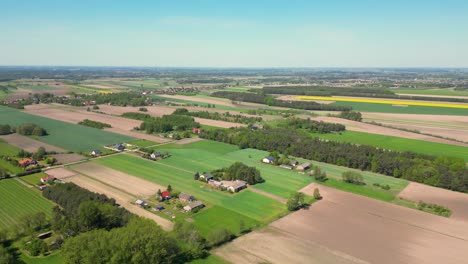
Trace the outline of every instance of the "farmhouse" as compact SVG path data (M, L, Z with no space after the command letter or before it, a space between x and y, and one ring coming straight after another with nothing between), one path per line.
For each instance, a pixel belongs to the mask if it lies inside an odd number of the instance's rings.
M247 187L246 182L241 180L236 180L234 181L220 181L222 182L222 186L224 187L229 191L233 192L237 192Z
M49 176L43 177L39 180L43 183L51 183L55 181L56 179L57 178L51 175L47 175Z
M285 164L281 164L279 167L291 170L294 168L292 165Z
M37 161L30 158L25 158L23 159L18 162L20 166L27 167L25 166L33 165L37 164Z
M99 150L93 150L91 153L92 156L97 156L101 154L101 151Z
M181 194L180 192L179 199L182 202L191 202L195 199L194 198L193 196L182 192Z
M269 164L274 162L274 157L270 156L263 158L262 161L263 163L267 163Z
M297 170L301 171L305 171L305 170L309 169L311 164L308 162L306 163L304 163L297 166Z
M203 208L204 206L204 204L200 201L194 201L187 205L182 208L187 212L190 212L197 208Z
M294 160L290 160L290 163L289 164L294 167L298 165L300 163L298 161Z
M199 134L202 132L201 128L193 128L192 131L192 133Z
M208 182L208 181L213 179L215 177L212 174L208 173L203 173L205 174L201 174L199 178L200 179Z
M120 151L121 151L125 150L125 146L124 146L121 144L116 144L113 146L115 150Z
M165 191L161 193L160 198L162 200L169 200L171 198L170 193L169 191Z
M153 159L157 159L162 157L163 156L161 152L154 152L149 156Z

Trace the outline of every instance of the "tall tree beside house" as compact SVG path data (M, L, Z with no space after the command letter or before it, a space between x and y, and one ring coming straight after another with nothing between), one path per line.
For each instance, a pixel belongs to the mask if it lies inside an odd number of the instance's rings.
M167 191L170 192L172 192L172 186L169 184L167 187Z

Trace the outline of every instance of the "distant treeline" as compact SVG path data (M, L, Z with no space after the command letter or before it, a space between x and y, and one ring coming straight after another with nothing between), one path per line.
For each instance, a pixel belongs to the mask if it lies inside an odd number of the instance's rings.
M179 115L183 115L202 118L208 119L225 121L230 122L241 123L246 124L250 124L263 121L261 117L249 117L238 114L231 114L228 112L223 113L203 111L191 112L184 108L179 108L172 114Z
M342 87L313 86L276 86L274 87L264 87L262 90L264 94L274 94L297 95L320 96L347 96L364 97L387 98L414 100L456 102L468 103L468 99L458 98L433 97L427 96L398 95L389 89L385 88L352 87L340 88ZM258 89L254 89L253 91L258 91Z
M340 132L345 131L345 126L341 124L325 122L321 121L317 121L309 119L303 119L295 117L290 117L284 121L279 124L280 127L289 128L302 129L306 129L312 132L323 133Z
M349 107L330 104L321 104L311 101L292 101L278 100L270 96L262 94L257 93L237 92L223 91L220 91L210 94L215 97L226 98L234 101L251 102L251 103L266 104L270 106L284 107L289 108L307 110L315 110L338 111L349 111L353 108Z
M437 157L409 152L396 152L365 145L359 145L330 141L324 141L318 138L307 135L298 131L285 128L278 128L253 131L247 128L237 128L235 129L222 129L203 131L199 136L203 138L237 145L242 148L252 148L269 151L277 151L284 154L352 168L380 173L389 176L405 179L430 185L463 192L468 192L468 170L463 159L448 157Z

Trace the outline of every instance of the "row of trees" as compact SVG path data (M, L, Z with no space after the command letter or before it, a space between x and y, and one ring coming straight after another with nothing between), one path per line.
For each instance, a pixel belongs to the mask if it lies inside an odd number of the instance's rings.
M82 125L99 129L110 128L111 128L111 125L106 123L95 121L87 119L86 119L82 121L77 124Z
M350 111L343 111L339 113L341 114L336 115L338 116L337 117L350 120L361 122L362 120L362 114L360 112Z
M199 137L237 145L242 148L252 148L269 151L277 151L281 153L332 164L369 171L439 187L464 192L468 192L468 170L463 159L443 156L437 157L409 152L394 152L370 146L330 141L323 141L319 139L294 130L282 128L267 129L254 131L245 128L203 131Z
M232 114L228 112L223 113L203 111L191 112L184 108L178 108L173 114L179 115L183 115L202 118L215 120L219 120L238 123L249 124L260 122L262 121L262 117L248 117L243 115L237 114Z
M216 97L225 98L235 101L249 102L261 104L265 104L271 106L283 107L296 109L309 110L315 110L338 111L349 111L353 108L350 107L330 104L321 104L311 101L294 101L278 100L271 96L266 95L257 93L237 92L223 91L219 91L211 94L211 95Z
M140 125L139 130L145 130L147 134L158 133L163 133L173 131L184 131L189 130L193 128L200 127L200 124L194 121L192 117L180 115L165 115L159 118L152 117L146 120Z
M300 129L304 129L308 130L312 132L324 133L339 132L345 131L345 126L341 124L319 121L311 120L310 118L306 119L295 117L290 117L279 124L279 127Z
M212 172L213 176L225 180L242 180L246 182L251 185L258 183L265 182L261 175L260 171L254 167L250 167L241 162L236 162L229 167L216 170Z

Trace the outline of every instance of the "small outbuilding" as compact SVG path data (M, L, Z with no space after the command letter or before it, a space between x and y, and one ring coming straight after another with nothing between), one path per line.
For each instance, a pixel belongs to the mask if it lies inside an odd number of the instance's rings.
M264 163L270 164L274 162L274 157L270 156L263 158L262 161Z
M215 177L212 174L208 173L203 173L205 174L201 174L199 177L199 179L203 180L208 182L209 181L213 179Z
M189 212L190 212L197 208L203 208L205 205L200 201L194 201L183 207L184 211Z
M99 156L101 153L101 151L99 150L93 150L91 153L92 156Z
M192 202L194 199L195 198L191 195L187 194L183 192L179 194L179 200L182 202Z
M308 162L301 164L297 166L297 170L302 171L304 171L310 168L311 164Z

